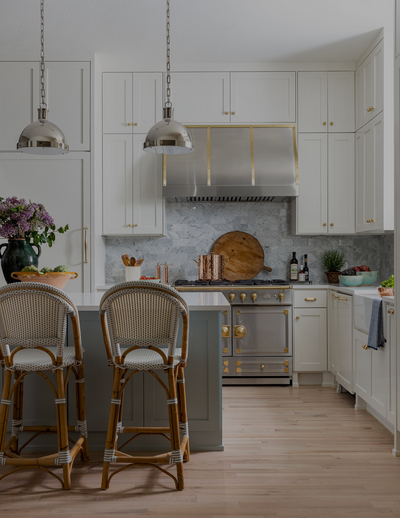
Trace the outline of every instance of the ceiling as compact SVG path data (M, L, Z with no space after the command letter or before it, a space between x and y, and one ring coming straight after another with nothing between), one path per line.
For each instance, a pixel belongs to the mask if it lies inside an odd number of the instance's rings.
M197 65L222 63L234 66L241 63L308 62L355 62L382 27L390 28L393 23L393 0L171 0L171 70L179 70L190 64L194 70ZM139 68L161 70L165 69L165 0L45 0L45 32L46 58L91 55L98 52L100 61L110 62L116 59L133 63ZM39 59L40 0L0 0L0 54L6 55L6 59Z

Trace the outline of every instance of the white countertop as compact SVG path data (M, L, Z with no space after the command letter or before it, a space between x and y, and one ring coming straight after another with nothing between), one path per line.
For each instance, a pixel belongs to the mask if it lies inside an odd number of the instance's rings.
M231 306L222 293L216 292L192 292L188 293L179 293L188 305L190 311L214 311L229 310ZM70 293L69 295L79 311L98 311L99 307L100 301L104 293Z
M317 289L315 290L328 289L339 290L340 292L345 293L351 295L362 295L370 297L378 297L379 295L377 289L378 286L369 286L347 287L340 284L332 284L317 285L311 284L313 285L305 284L301 285L299 284L293 285L293 289L303 289L308 290ZM391 299L395 299L392 296Z

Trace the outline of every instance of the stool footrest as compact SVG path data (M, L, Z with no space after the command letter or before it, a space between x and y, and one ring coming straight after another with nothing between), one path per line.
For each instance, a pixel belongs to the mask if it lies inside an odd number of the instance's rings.
M170 428L168 427L128 427L124 426L123 429L123 433L140 433L153 434L166 433L170 433Z

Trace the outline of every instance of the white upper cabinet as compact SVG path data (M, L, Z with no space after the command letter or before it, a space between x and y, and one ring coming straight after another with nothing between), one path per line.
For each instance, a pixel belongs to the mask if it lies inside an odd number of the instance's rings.
M384 216L384 196L393 196L393 190L387 192L384 188L384 168L383 145L383 112L356 133L356 232L364 232L393 230L393 219Z
M231 72L231 122L240 124L257 123L261 124L266 123L294 123L296 119L295 100L295 72Z
M356 121L356 128L357 130L366 124L383 110L383 84L384 72L383 68L384 64L383 59L383 39L367 57L356 70L356 94L357 98Z
M50 121L58 126L65 135L70 151L90 151L90 62L48 62L46 65L46 92L48 108L48 117Z
M299 170L300 196L295 200L296 206L296 234L351 234L355 233L354 166L354 133L331 134L327 135L320 133L299 133Z
M0 151L16 151L19 138L21 133L25 127L37 119L37 109L39 106L39 67L37 63L13 62L0 62L0 121L4 121L0 125Z
M354 72L298 72L298 132L353 132L355 128L354 119Z
M209 73L197 72L178 72L171 75L171 99L173 104L175 119L184 124L225 124L230 122L230 72L213 72Z
M103 235L162 235L164 226L162 188L162 156L143 152L144 135L104 134L103 139Z
M150 128L162 118L162 73L103 73L103 133L123 133L127 134L138 133L147 133Z
M295 123L295 72L289 72L212 72L208 73L198 72L179 72L172 75L172 100L175 111L175 118L185 124L249 124L288 123Z

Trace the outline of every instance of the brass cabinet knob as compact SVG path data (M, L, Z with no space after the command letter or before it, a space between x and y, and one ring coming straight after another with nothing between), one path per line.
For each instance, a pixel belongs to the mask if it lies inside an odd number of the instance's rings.
M367 109L367 112L370 112L374 110L374 108L375 107L371 106Z
M389 309L388 312L388 314L393 315L395 313L394 309Z
M238 326L234 326L234 338L242 338L246 335L247 331L245 327L241 325L236 325Z
M256 300L258 295L256 293L252 293L251 296L251 297L253 301L254 303L255 301Z
M265 369L265 365L262 364L261 366L261 370L264 370Z
M239 311L238 309L236 312L236 315L240 315L241 313L240 309Z
M334 223L330 223L330 226L333 227L334 225Z
M365 343L362 347L364 350L368 350L369 348Z
M235 298L235 294L234 293L230 293L229 296L230 301L233 302Z
M127 224L127 227L131 227L131 224Z
M324 228L326 225L327 227L327 223L323 223Z
M374 219L371 219L370 222L374 222Z
M244 302L246 298L247 297L245 293L241 293L243 294L240 294L240 298L242 302Z
M365 221L367 222L368 223L372 220L369 219Z
M330 125L333 126L335 124L332 122L330 122Z
M323 123L324 127L327 123L325 120Z
M227 347L223 349L223 353L226 354L229 352Z
M230 113L227 111L225 111L224 114L227 115Z
M133 227L138 227L138 224L134 224Z
M278 297L281 302L284 298L285 296L285 294L281 292L281 293L278 294Z
M138 123L134 123L134 126L138 126Z
M300 318L300 316L296 316L296 320L299 320Z
M237 113L234 111L230 113L233 115L235 115Z
M229 338L230 336L230 326L228 325L223 325L221 328L222 333L222 337L225 338Z

